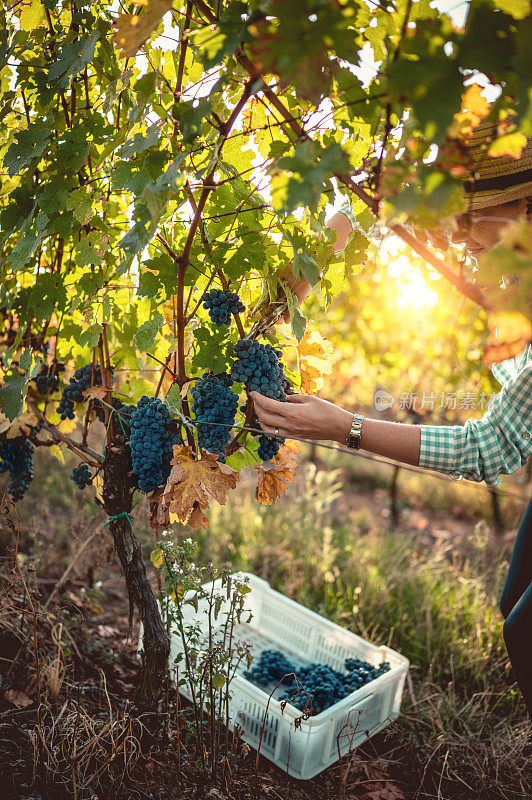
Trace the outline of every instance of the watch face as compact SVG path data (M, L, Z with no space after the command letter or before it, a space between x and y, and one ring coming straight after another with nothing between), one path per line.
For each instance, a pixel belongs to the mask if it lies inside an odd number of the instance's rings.
M360 438L361 437L357 434L350 433L347 439L347 443L350 448L357 449L359 448Z

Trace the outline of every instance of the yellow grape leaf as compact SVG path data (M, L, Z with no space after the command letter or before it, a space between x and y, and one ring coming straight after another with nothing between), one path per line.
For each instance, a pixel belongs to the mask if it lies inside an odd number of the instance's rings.
M140 47L157 27L164 15L172 7L172 0L137 0L137 4L145 6L145 12L141 15L120 14L114 23L115 29L112 39L116 46L121 49L121 57L126 58L134 56Z
M32 2L23 6L20 16L20 24L22 29L29 32L39 27L45 18L45 9L40 0L32 0Z
M240 474L228 466L218 462L216 455L207 453L197 461L191 448L175 444L171 472L162 496L163 505L182 523L187 522L191 516L194 524L206 527L207 518L203 515L202 509L208 508L211 498L221 504L225 504L228 491L236 487Z
M155 568L158 569L162 566L163 562L163 555L161 549L157 549L153 551L150 556L150 559Z
M55 444L50 447L50 454L64 465L65 463L64 455L61 449L58 445Z
M531 323L529 319L519 312L500 312L489 316L488 321L490 331L483 358L483 363L490 365L512 357L520 353L531 340L532 336Z
M289 452L293 454L301 452L301 445L299 441L294 439L286 439L284 443L281 447L275 459L279 459L281 454ZM288 455L285 457L288 458Z
M516 159L520 159L523 149L527 143L527 137L523 134L519 132L514 132L496 138L488 147L488 154L493 157L505 156L510 156Z
M61 420L58 426L61 432L67 435L71 433L76 430L78 423L76 419L70 419L66 418L68 419Z
M490 104L482 94L483 88L477 84L471 84L465 91L462 96L462 112L468 112L482 119L488 116L490 111Z
M333 350L331 343L315 330L311 330L307 328L300 342L295 346L297 351L299 369L302 381L301 390L303 394L313 394L323 386L323 374L331 374L332 368L331 362Z
M284 446L280 448L275 460L275 465L267 470L262 464L255 467L258 473L258 481L255 493L255 498L263 505L270 505L278 501L287 489L289 483L294 482L295 471L297 464L291 448Z
M482 94L482 87L477 84L472 84L462 93L461 111L455 114L452 122L448 129L448 134L451 139L462 139L470 136L473 129L479 125L481 121L489 115L491 106L490 104Z
M104 480L102 471L99 471L93 478L92 484L95 490L95 495L98 500L103 503L103 490Z
M6 434L6 439L12 439L24 434L28 434L31 428L36 426L39 420L36 414L27 410L13 420Z

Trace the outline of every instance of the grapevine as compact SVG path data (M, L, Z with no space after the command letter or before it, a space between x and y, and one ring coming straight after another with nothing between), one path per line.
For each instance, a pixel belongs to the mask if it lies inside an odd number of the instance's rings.
M122 431L127 436L129 436L131 427L131 416L136 409L136 405L131 405L125 404L117 398L113 398L112 402L113 416L117 420L118 430ZM94 400L94 409L100 422L105 423L105 405L98 400Z
M239 396L230 389L231 379L225 374L216 376L211 373L206 373L201 379L197 380L191 391L193 399L193 410L197 421L198 443L201 448L218 455L221 460L225 460L226 451L230 436L231 428L234 423Z
M243 312L245 308L237 293L226 290L212 289L202 295L203 307L208 310L211 321L218 325L230 325L232 315Z
M161 399L149 398L145 394L139 401L131 417L131 428L130 443L133 471L138 480L138 487L145 492L151 492L167 480L170 471L173 451L172 447L178 441L177 436L173 431L173 423L167 408Z

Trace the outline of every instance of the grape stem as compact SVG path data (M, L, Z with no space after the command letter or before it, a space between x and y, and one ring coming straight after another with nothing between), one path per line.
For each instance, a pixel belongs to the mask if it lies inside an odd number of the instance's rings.
M39 409L27 401L27 405L41 420L44 428L51 434L54 439L54 443L61 441L71 450L75 453L91 466L99 468L103 462L101 456L85 444L77 442L64 434L55 426L47 420L45 416L41 413ZM89 460L86 456L90 456Z

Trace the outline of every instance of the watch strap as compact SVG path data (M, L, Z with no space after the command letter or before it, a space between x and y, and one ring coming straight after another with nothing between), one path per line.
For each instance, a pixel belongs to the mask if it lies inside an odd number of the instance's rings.
M359 449L361 442L361 429L364 418L362 414L354 413L353 419L351 427L346 439L347 446L353 449Z

